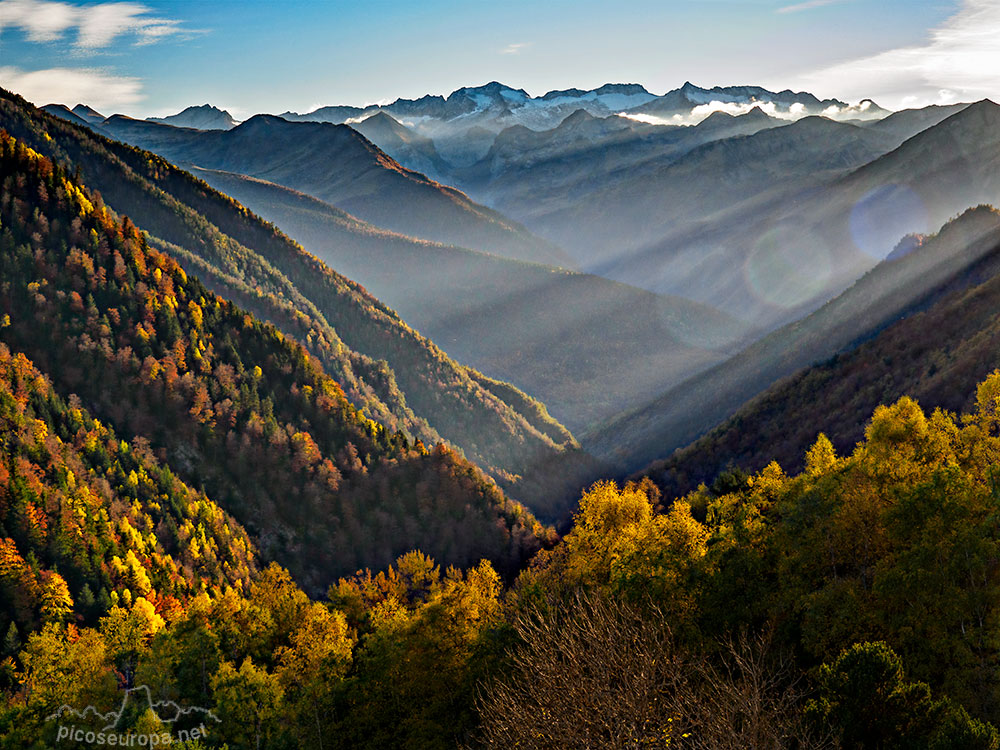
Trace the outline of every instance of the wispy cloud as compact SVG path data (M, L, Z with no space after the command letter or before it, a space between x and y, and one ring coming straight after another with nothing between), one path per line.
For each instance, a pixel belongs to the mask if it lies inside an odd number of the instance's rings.
M99 110L126 106L137 103L144 98L141 81L133 77L119 76L95 69L54 68L32 71L25 71L9 66L2 66L0 70L0 86L19 94L35 104L62 103L71 107L78 103L83 102Z
M794 83L810 89L818 95L849 96L853 98L872 97L885 107L908 107L1000 96L1000 4L993 0L964 0L959 10L938 27L931 30L923 44L893 49L874 55L844 62L800 76Z
M825 6L842 3L845 0L805 0L805 1L777 8L775 12L783 14L790 13L794 13L813 9Z
M6 29L20 29L31 42L43 43L59 41L71 32L75 32L74 48L79 52L94 51L107 47L117 38L124 35L134 36L136 45L150 44L170 36L194 32L183 27L181 21L155 16L149 7L135 2L113 2L88 5L78 5L50 0L0 0L0 32Z
M514 55L518 54L525 48L530 45L527 43L511 43L506 47L501 50L500 53L506 55Z

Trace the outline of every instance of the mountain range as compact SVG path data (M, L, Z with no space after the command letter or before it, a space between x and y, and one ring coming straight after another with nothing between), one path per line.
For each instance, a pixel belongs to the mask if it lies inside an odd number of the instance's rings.
M405 171L347 126L288 123L275 118L255 117L227 133L202 133L113 116L104 123L107 131L165 154L291 233L313 253L360 282L459 360L538 395L560 419L577 430L637 405L685 377L720 361L751 333L746 326L710 307L538 263L517 263L500 256L468 250L496 247L465 231L466 247L420 241L367 223L339 209L360 204L350 197L367 190L361 200L385 210L412 210L424 194L442 202L447 213L421 214L421 220L454 230L447 220L470 202L451 204L448 192L420 175L395 181ZM565 257L554 245L530 244L530 235L502 224L487 227L509 249L524 239L536 261L543 250L558 264ZM304 161L316 153L328 154L323 170L336 169L341 188L318 172L292 169L281 153L299 153ZM386 201L385 196L405 189L405 199ZM256 154L269 154L270 163L259 163ZM479 211L473 203L464 216ZM354 176L361 173L371 189ZM337 203L318 200L332 195Z
M966 207L996 200L991 174L996 106L989 102L888 113L869 100L858 105L754 87L700 88L688 84L660 98L633 84L551 92L538 99L497 83L375 108L325 108L308 117L286 113L283 118L351 121L351 125L296 123L259 115L228 133L199 133L112 116L101 127L195 170L198 176L283 227L324 261L357 279L455 357L540 397L584 439L585 447L600 458L633 469L686 443L775 380L847 344L826 331L819 350L782 338L784 329L841 292L885 257L907 232L926 233ZM345 183L373 171L347 144L365 143L380 165L406 172L399 162L417 165L522 222L559 249L560 257L513 255L461 238L434 236L367 210ZM449 134L416 127L414 118L430 118L475 130L466 142L488 132L490 144L481 158L460 166L447 154ZM340 168L341 181L299 168L284 143L306 143ZM604 365L573 326L597 319L621 333L603 337ZM666 125L616 114L672 116L713 102L719 105L694 125ZM530 112L547 112L556 124L544 129L545 118L509 125ZM776 328L779 332L737 355L755 334ZM649 324L611 311L653 313ZM553 264L590 270L592 275L553 271ZM378 200L393 192L380 183L371 183ZM718 396L712 408L701 408L702 393ZM635 286L659 293L641 302ZM608 286L601 277L628 282L633 286ZM683 309L681 297L704 306ZM687 393L688 405L676 402L677 393ZM371 140L350 133L365 129Z
M764 106L788 117L824 114L875 120L890 113L868 99L852 106L835 99L821 100L806 92L773 92L758 86L733 86L705 89L686 82L679 88L658 96L638 84L607 84L591 90L571 89L550 91L538 97L532 97L527 92L494 81L481 86L459 88L446 97L428 95L415 100L399 99L389 104L358 107L340 105L320 107L308 113L285 112L280 116L289 120L304 120L350 124L378 112L409 120L422 129L429 128L428 121L457 124L467 128L475 125L496 132L510 125L519 124L537 130L549 129L573 112L581 110L598 117L620 114L632 114L689 117L695 108L714 104L723 105ZM700 117L706 116L713 110L707 109Z
M494 81L481 86L459 88L446 97L429 95L414 100L398 99L390 104L356 107L340 105L321 107L307 113L284 112L279 116L288 120L356 124L378 113L387 113L404 125L434 140L437 149L450 165L459 168L483 159L497 133L508 127L519 125L538 131L552 129L568 116L580 110L599 118L619 115L662 124L693 124L717 109L731 109L740 114L759 105L780 116L791 118L822 114L847 119L874 119L889 113L869 100L852 106L838 100L821 100L805 92L772 92L760 87L744 86L701 88L688 83L659 97L638 84L607 84L591 90L571 89L549 91L540 97L532 97L524 91Z
M659 98L637 85L611 85L588 91L569 89L536 98L497 83L458 90L449 96L397 101L381 108L336 108L320 111L314 119L343 119L372 136L370 141L346 126L289 123L260 115L227 133L201 133L112 116L101 127L190 167L210 183L242 198L326 260L362 282L453 355L539 395L575 429L591 432L599 423L719 361L755 329L766 329L796 319L848 286L908 231L925 231L962 208L989 199L989 186L976 195L936 196L940 205L926 220L904 210L864 238L867 247L858 247L849 225L863 192L830 202L846 176L898 148L907 139L962 111L963 105L887 114L870 103L863 107L870 119L843 123L807 115L793 122L769 114L845 113L846 103L752 86L703 89L687 84ZM543 289L558 310L567 307L552 290L570 290L570 280L589 278L587 299L600 299L601 276L672 295L724 310L733 317L687 311L675 319L704 320L690 329L706 354L677 356L682 349L660 347L665 367L637 353L658 348L632 333L618 338L636 342L637 354L611 357L641 375L610 400L597 396L610 390L608 377L576 368L578 376L570 382L548 363L594 361L578 349L567 360L555 342L582 338L540 333L566 328L539 322L555 320L551 312L523 321L519 291ZM433 214L434 233L408 217L386 216L386 207L413 206L450 188L413 172L403 200L382 200L401 193L391 178L407 172L400 160L452 181L484 202L518 218L556 243L512 251L508 235L500 252L494 237L442 235L440 226L453 226L449 212ZM580 105L548 131L514 125L495 134L484 159L456 168L437 147L440 141L403 124L407 117L462 120L505 109L525 115L530 107L551 112L566 103ZM740 116L715 110L694 126L654 125L627 117L607 116L612 110L659 106L661 114L671 102L691 109L708 103L752 105ZM460 250L464 247L519 259L593 270L596 276L553 275L506 264ZM801 228L782 215L794 195L815 196L816 209L802 212L816 223ZM309 153L329 154L320 163L338 165L338 175L297 167ZM385 262L371 263L372 248L394 248ZM613 320L599 304L600 316L581 310L576 319ZM799 236L822 239L804 255ZM514 325L528 338L514 339L499 332ZM438 254L438 266L422 264L429 252ZM410 245L409 237L443 243ZM399 162L375 145L379 142L399 157ZM869 201L899 200L879 193ZM498 325L469 326L478 318ZM469 202L469 211L490 210ZM385 229L401 234L389 242ZM532 376L533 369L553 376Z
M653 138L664 146L644 148L641 135L611 135L577 147L564 136L551 147L538 135L520 139L528 147L510 164L496 159L455 175L472 196L496 206L567 249L582 269L659 292L682 295L748 318L763 329L788 322L829 299L887 254L904 233L930 231L970 205L996 200L990 173L961 161L971 150L984 166L992 160L990 124L995 105L985 101L974 108L956 107L895 116L861 125L813 117L713 140L696 132L704 127L668 129ZM928 153L916 162L909 161L923 139ZM543 141L535 162L532 141ZM911 165L894 174L893 163ZM950 144L949 128L962 143Z

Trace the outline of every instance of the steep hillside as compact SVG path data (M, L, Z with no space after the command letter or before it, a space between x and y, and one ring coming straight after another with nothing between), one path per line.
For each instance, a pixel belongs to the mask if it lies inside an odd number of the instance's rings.
M1000 196L1000 181L996 167L1000 160L1000 107L986 100L963 109L887 151L900 136L838 123L822 123L809 117L793 125L695 150L660 175L665 181L645 202L624 192L618 199L618 209L610 194L601 205L616 216L605 223L605 232L612 232L624 223L643 227L643 233L664 235L636 252L626 253L598 268L599 273L666 292L685 290L696 299L709 299L729 312L745 311L761 324L776 325L793 320L841 291L890 252L901 236L913 232L929 233L969 206L995 202ZM782 144L781 135L798 130L802 138ZM669 225L642 220L655 210ZM741 141L754 146L754 159L740 145ZM727 174L717 190L710 180ZM760 149L771 140L776 150Z
M431 445L445 437L512 489L533 467L574 444L569 433L522 393L510 405L481 383L480 376L450 359L359 286L331 270L235 202L156 156L95 136L91 132L50 118L14 96L0 99L0 125L42 153L48 154L75 170L118 212L142 217L142 228L152 234L152 242L175 257L219 294L237 302L306 345L367 416ZM547 490L517 489L517 496L528 501L547 499Z
M360 121L350 123L351 127L357 131L383 151L406 168L419 172L435 180L442 180L448 171L448 166L436 149L433 140L406 127L384 112L379 112Z
M675 476L678 490L713 478L731 460L756 471L765 454L790 469L800 465L804 449L820 430L826 432L839 450L847 450L857 440L874 405L907 394L920 397L924 406L964 407L974 385L997 365L991 342L996 334L989 306L1000 283L1000 212L980 207L947 224L937 235L909 243L910 252L880 264L851 288L813 314L762 339L729 362L665 395L650 407L620 420L600 441L622 439L633 467L648 457L650 446L659 446L662 458L716 424L723 423L689 447L654 465L648 472L668 484L667 476Z
M98 199L52 163L4 133L0 137L3 184L0 245L0 341L32 358L61 394L76 393L88 409L126 435L139 435L190 484L202 488L252 532L265 556L283 562L309 590L323 590L335 577L366 565L381 567L412 548L432 549L439 559L465 565L486 556L509 570L538 545L541 528L521 506L512 503L472 465L441 445L430 452L360 414L306 350L236 305L219 298L167 256L149 247L143 234L127 217L119 223Z
M661 389L722 360L748 332L744 325L705 306L658 295L596 277L534 264L520 263L455 247L421 242L373 228L321 202L273 184L226 173L198 170L198 175L283 228L330 265L344 271L401 312L406 319L456 357L493 376L507 380L542 399L556 417L576 430L643 402Z
M0 469L0 596L7 605L0 613L0 630L28 633L46 623L66 621L73 614L91 624L114 603L129 603L142 597L161 611L171 611L202 591L217 594L231 588L244 591L257 570L256 555L243 528L209 499L181 481L155 458L142 438L127 442L81 408L58 397L49 380L23 356L0 344L0 428L4 449Z
M868 127L886 133L891 133L902 138L907 139L957 113L969 106L968 102L949 105L932 105L917 109L908 109L895 112L880 120L873 120L864 124Z
M319 198L376 225L420 238L457 244L510 257L565 266L570 261L561 249L530 234L527 230L492 210L476 204L459 191L428 179L423 175L406 169L350 127L323 123L292 123L273 116L258 115L227 132L196 132L115 116L103 125L114 137L157 153L175 163L234 172L265 179Z

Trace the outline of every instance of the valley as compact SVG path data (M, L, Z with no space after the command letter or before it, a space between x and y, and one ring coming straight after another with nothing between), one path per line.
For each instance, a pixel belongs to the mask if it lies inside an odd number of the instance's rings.
M277 4L108 3L104 0L0 0L0 581L0 749L175 744L188 750L590 748L712 750L1000 750L1000 119L996 8L983 0L938 5L817 2L595 7Z

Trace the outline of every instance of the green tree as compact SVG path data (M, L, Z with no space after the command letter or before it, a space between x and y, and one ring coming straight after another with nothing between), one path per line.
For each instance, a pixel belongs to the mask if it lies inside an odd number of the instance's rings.
M212 679L212 690L216 699L216 713L221 720L221 735L232 748L260 750L271 745L282 730L280 722L283 693L280 681L263 667L256 666L248 656L238 670L229 662L224 661Z

